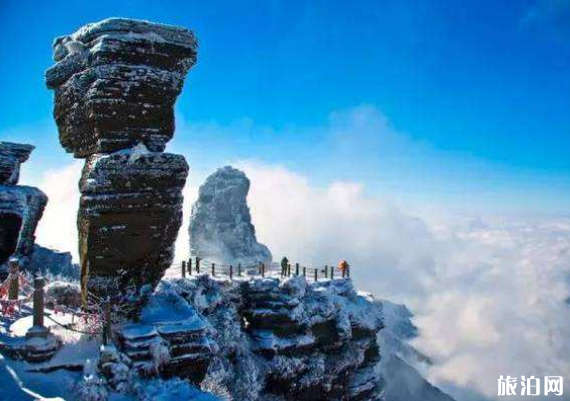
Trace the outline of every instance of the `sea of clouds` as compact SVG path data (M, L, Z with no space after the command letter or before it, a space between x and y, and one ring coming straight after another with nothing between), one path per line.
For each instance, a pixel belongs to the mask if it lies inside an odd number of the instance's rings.
M324 124L303 129L303 136L314 142L315 146L290 145L287 138L295 138L299 128L269 129L250 123L222 127L210 124L181 125L176 137L192 137L193 148L174 140L174 152L187 154L193 169L185 189L184 220L176 246L176 261L188 256L188 221L198 186L221 160L243 160L233 164L246 172L253 183L248 199L259 240L269 246L277 260L286 255L290 260L313 266L332 265L345 258L352 264L354 281L360 289L393 301L404 303L413 311L420 334L414 345L434 361L423 373L460 401L470 401L496 397L498 376L564 376L567 400L570 396L570 218L541 217L518 206L530 204L530 198L540 199L542 207L564 209L563 197L546 198L536 182L547 184L553 194L563 181L551 181L541 176L521 176L475 159L437 150L395 130L379 110L371 106L361 106L332 114ZM77 187L82 165L81 160L36 175L40 167L32 161L23 168L23 181L45 191L50 200L37 232L38 243L77 255L76 217L79 195ZM204 167L202 148L223 148L212 166ZM518 217L494 210L494 216L483 205L492 205L500 191L506 192L500 205L503 211L517 211ZM444 189L460 195L447 203L424 196ZM330 165L316 170L302 168L305 160L331 160ZM366 184L365 175L351 180L350 173L374 172L374 179ZM272 160L278 156L294 163L277 165ZM372 182L379 182L382 189L367 187ZM326 173L337 179L322 179ZM463 207L451 209L452 202ZM250 132L265 132L256 137Z
M252 186L248 199L259 240L270 247L276 259L286 254L291 260L314 266L334 263L343 258L352 263L354 280L360 289L394 301L405 303L413 310L420 335L413 344L433 360L434 364L423 372L426 376L461 401L496 397L498 376L564 376L566 393L570 395L570 312L568 301L570 294L570 219L534 219L461 216L406 212L399 207L367 194L364 187L355 183L337 182L323 188L312 185L308 178L283 167L252 162L243 162L238 165L251 178ZM37 234L39 244L75 252L76 236L75 219L78 200L77 183L82 163L75 163L61 169L46 172L40 185L51 199ZM191 205L196 197L196 187L188 187L185 192L185 220L177 245L177 260L186 258L188 246L187 224Z

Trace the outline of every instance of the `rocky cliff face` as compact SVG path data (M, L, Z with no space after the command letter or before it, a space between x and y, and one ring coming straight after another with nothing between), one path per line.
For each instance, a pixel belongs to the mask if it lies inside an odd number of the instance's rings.
M250 181L243 172L230 166L227 166L219 169L207 178L204 184L200 187L198 198L192 209L189 231L190 235L190 248L192 256L196 256L220 264L236 264L241 263L243 267L261 263L270 264L273 257L266 246L257 242L255 230L247 203L247 196L250 186Z
M181 90L185 76L196 60L197 43L193 33L187 29L142 21L114 18L84 26L73 34L57 38L54 43L53 53L56 64L46 72L46 85L55 91L54 117L58 127L61 145L76 157L87 158L80 183L81 196L78 223L83 292L97 295L110 294L118 301L126 299L132 304L142 299L143 289L153 289L172 260L174 244L182 218L182 191L189 167L182 156L162 152L174 133L174 103Z
M43 247L39 245L35 244L33 250L27 270L30 273L34 275L36 274L48 278L49 282L55 279L60 279L68 281L78 281L80 277L79 266L72 261L72 255L68 252L63 252Z
M246 280L217 280L205 275L195 277L161 282L148 304L143 310L140 323L128 325L119 334L121 351L129 357L130 368L145 374L156 372L156 355L160 353L163 364L158 371L162 377L178 376L187 377L226 400L271 401L380 400L382 396L382 382L375 368L381 356L376 337L379 330L383 327L381 305L368 296L357 295L350 280L338 280L309 283L301 276L282 281L273 278ZM157 344L162 344L162 352L157 352Z
M0 279L6 275L5 262L12 256L19 258L23 267L25 268L34 249L35 231L47 202L47 196L37 188L17 185L19 177L20 164L27 160L34 147L30 145L25 145L6 142L0 142Z
M418 336L418 330L413 324L411 319L414 315L403 305L398 305L386 300L381 300L386 328L379 333L378 338L380 346L383 351L383 357L379 365L379 369L385 383L386 396L384 401L454 401L454 399L427 381L419 371L431 364L430 359L412 347L409 342Z

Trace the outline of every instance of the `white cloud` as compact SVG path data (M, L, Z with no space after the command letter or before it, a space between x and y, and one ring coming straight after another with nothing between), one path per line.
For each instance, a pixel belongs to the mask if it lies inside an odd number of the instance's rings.
M283 168L244 162L241 166L253 181L249 201L260 240L270 246L276 256L286 255L295 260L310 264L333 263L344 257L352 263L355 280L359 287L383 297L404 301L413 307L421 333L416 345L437 362L428 373L431 379L444 386L449 382L457 386L470 388L490 397L496 396L497 378L501 375L560 375L570 378L570 360L564 356L570 355L570 311L565 301L570 294L570 220L555 220L524 223L518 221L485 223L484 219L464 220L442 226L433 226L367 195L361 186L351 183L334 183L325 188L315 188L306 178ZM460 400L461 392L448 386Z
M364 186L353 183L336 182L326 187L316 187L304 176L282 167L242 161L238 166L246 171L252 182L249 200L259 240L270 246L276 258L286 255L292 260L311 265L332 264L345 258L352 263L354 277L358 287L384 297L408 303L416 313L421 335L415 344L437 362L428 374L436 383L470 387L489 396L495 395L496 380L499 375L562 375L570 378L570 361L563 355L570 355L570 321L568 308L563 301L569 297L570 220L535 221L529 224L463 220L455 224L435 225L407 214L366 193ZM79 196L77 188L81 162L76 162L60 169L45 172L38 185L51 197L37 233L38 243L77 253L76 214ZM190 207L196 196L198 176L185 188L184 222L177 244L177 261L186 258L188 246L187 229Z
M79 205L79 195L78 184L83 163L79 160L57 169L47 170L30 185L35 185L45 192L49 200L36 232L36 240L41 245L60 250L71 252L76 261L78 253L77 244L77 212Z
M570 361L563 356L570 355L570 322L568 306L563 302L569 296L570 220L553 220L513 221L450 215L445 209L446 205L427 203L420 214L411 212L398 201L386 201L370 194L364 184L340 181L316 185L306 176L287 167L252 161L236 165L246 171L252 182L249 201L260 241L269 245L276 259L286 254L291 260L312 265L332 264L343 258L352 262L355 281L361 289L373 292L382 297L406 303L414 309L422 334L415 344L437 362L427 374L438 383L471 388L490 396L494 396L498 375L562 375L570 381ZM82 161L46 172L35 183L49 195L50 201L37 232L38 243L77 253L76 214L79 197L77 186ZM420 145L407 145L409 140L392 132L387 121L373 109L364 107L333 115L318 138L329 138L339 150L333 155L348 154L368 147L376 150L375 133L380 132L394 148L390 155L411 147L414 152L401 156L409 161L417 153L426 154ZM187 228L190 208L203 174L196 172L195 159L188 157L192 168L190 181L185 189L184 220L177 243L176 260L187 257L188 247ZM458 197L476 213L482 197L466 193ZM362 138L351 136L351 132L360 132L367 127L372 129ZM209 158L210 164L219 164L216 158ZM433 160L434 153L428 150L428 159ZM418 180L418 176L409 176L410 181Z

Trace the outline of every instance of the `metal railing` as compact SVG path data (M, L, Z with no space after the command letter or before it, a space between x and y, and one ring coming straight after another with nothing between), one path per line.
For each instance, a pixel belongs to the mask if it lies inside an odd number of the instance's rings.
M350 265L345 269L338 268L333 265L325 265L321 267L311 267L297 263L283 267L279 263L275 263L268 265L261 263L244 266L240 263L234 264L223 264L196 257L172 265L168 271L168 277L185 277L201 274L207 274L213 277L228 277L231 281L235 278L252 277L273 277L288 278L294 276L303 276L310 280L318 281L322 279L328 280L350 278Z

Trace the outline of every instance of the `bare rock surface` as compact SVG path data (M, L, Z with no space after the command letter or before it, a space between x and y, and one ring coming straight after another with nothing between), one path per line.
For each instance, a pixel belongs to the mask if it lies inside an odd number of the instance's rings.
M224 166L209 176L199 190L199 196L192 209L192 214L189 229L191 254L215 263L248 266L261 263L270 264L272 259L271 253L267 247L257 241L255 229L247 202L247 196L250 186L250 181L243 172L230 166Z

